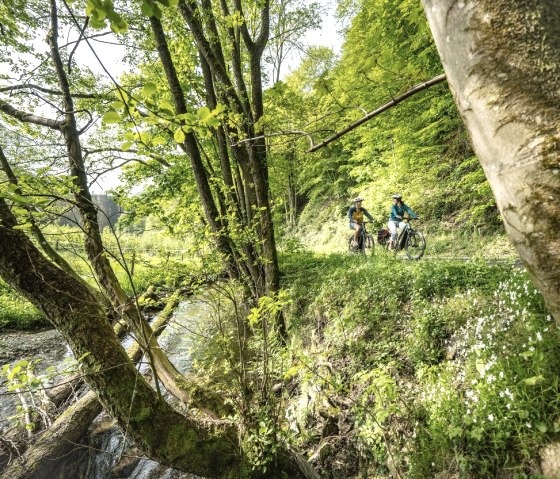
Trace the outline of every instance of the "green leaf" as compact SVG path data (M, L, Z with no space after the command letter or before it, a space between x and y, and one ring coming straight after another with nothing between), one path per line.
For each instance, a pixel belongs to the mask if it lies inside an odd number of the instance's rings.
M477 360L476 363L476 368L480 375L483 376L485 373L485 363L479 360Z
M119 17L119 18L113 21L111 21L111 30L115 33L126 33L128 29L128 23L123 19Z
M191 113L182 113L184 114L177 115L176 118L180 120L183 120L187 122L192 124L197 121L197 117L195 114Z
M14 230L27 230L31 229L33 225L32 224L27 222L27 223L20 224L13 227Z
M105 113L102 118L102 122L106 124L113 124L118 123L122 120L122 116L118 113L114 111L110 111L106 113Z
M211 117L206 120L206 123L208 126L216 128L220 126L220 122L217 118L213 117Z
M155 83L151 82L147 82L143 87L142 89L142 93L144 97L147 97L153 95L157 90L157 86Z
M17 204L25 205L29 204L29 200L22 196L16 193L9 193L5 195L5 196L11 200L13 202Z
M164 137L160 136L156 136L151 140L152 145L156 146L165 144L167 141Z
M548 429L547 425L543 422L540 422L536 424L536 427L540 432L545 433L549 430Z
M172 105L165 101L159 104L159 108L160 112L165 113L169 115L173 115L174 113L174 109Z
M528 378L527 377L524 381L524 383L530 386L534 386L535 385L539 382L543 380L545 378L541 375L537 375L539 376L535 376Z
M154 4L152 4L153 14L158 20L161 20L162 16L162 12L158 5Z
M197 112L197 117L201 120L206 120L211 114L210 109L204 106L200 108L199 108Z
M87 352L83 354L76 360L79 362L80 362L85 358L91 354L91 352Z
M180 144L184 142L186 137L185 138L185 134L181 128L179 128L175 131L174 136L174 140L178 143Z
M141 9L142 13L146 16L150 17L154 15L154 11L151 6L149 2L145 1L142 4Z
M122 151L127 151L132 147L133 143L134 142L129 141L125 141L121 146Z
M218 115L226 110L226 106L224 104L218 103L216 107L212 112L214 115Z

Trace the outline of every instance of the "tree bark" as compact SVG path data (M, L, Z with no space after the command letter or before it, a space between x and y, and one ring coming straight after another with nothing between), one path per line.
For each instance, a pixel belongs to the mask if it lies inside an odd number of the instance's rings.
M47 36L52 61L54 65L62 94L65 113L60 129L65 139L70 168L76 188L75 199L83 223L84 235L84 246L98 281L118 314L122 315L135 333L138 340L146 350L155 375L160 378L168 390L181 400L186 400L188 395L179 385L182 377L159 346L150 327L137 308L130 300L119 282L111 265L103 244L97 218L97 210L92 200L85 168L70 86L60 54L58 43L58 17L56 0L51 0L51 28Z
M48 479L51 475L86 433L90 425L102 410L101 404L94 393L90 391L64 411L49 428L35 442L2 473L0 479ZM168 301L164 309L155 320L153 326L154 331L157 337L165 329L171 314L180 302L180 296L177 291ZM224 409L223 400L210 392L205 391L194 396L207 398L204 404L190 402L190 406L198 408L212 417L217 418L213 412L206 409L209 404L214 404L213 410L220 410L215 405L219 402L220 408ZM127 355L136 363L142 359L142 351L137 343L128 348Z
M15 222L4 201L0 199L0 276L41 310L61 333L70 346L75 357L83 357L81 368L91 389L95 391L105 410L110 413L143 451L153 459L163 464L206 477L222 477L225 471L237 471L240 475L243 469L243 457L239 450L235 428L226 428L221 424L204 423L182 416L164 402L138 373L114 334L107 318L107 313L90 292L66 273L45 259L22 232L11 229Z
M538 2L497 0L423 0L424 8L456 103L468 129L475 149L494 194L507 231L528 271L543 295L551 313L560 325L560 107L560 11L557 0L542 0Z

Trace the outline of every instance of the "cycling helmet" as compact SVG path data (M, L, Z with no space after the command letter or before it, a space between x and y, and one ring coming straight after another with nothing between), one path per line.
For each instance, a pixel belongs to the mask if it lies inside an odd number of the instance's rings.
M353 203L359 202L363 201L363 198L361 197L357 197L353 199Z
M392 195L392 198L395 199L400 200L402 199L402 195L400 194L396 194Z

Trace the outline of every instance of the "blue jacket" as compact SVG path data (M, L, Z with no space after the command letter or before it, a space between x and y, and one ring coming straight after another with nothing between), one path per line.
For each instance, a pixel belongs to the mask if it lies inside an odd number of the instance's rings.
M401 208L396 204L392 205L389 221L399 221L404 219L404 214L405 212L409 214L411 218L417 218L416 214L405 204L403 202Z

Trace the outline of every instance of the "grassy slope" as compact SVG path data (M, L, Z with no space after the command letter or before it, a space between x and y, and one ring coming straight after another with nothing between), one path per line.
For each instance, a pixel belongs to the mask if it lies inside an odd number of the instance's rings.
M296 440L317 453L314 458L328 477L353 477L360 472L370 477L419 477L492 477L507 470L505 477L523 477L538 470L538 449L557 435L560 428L558 374L560 370L559 332L547 313L541 297L521 270L506 264L489 264L481 260L472 262L423 261L415 263L381 257L374 260L337 255L321 256L302 253L283 257L284 283L293 300L288 314L294 339L292 350L294 361L288 375L298 384L299 395L294 400L293 424L301 431Z

